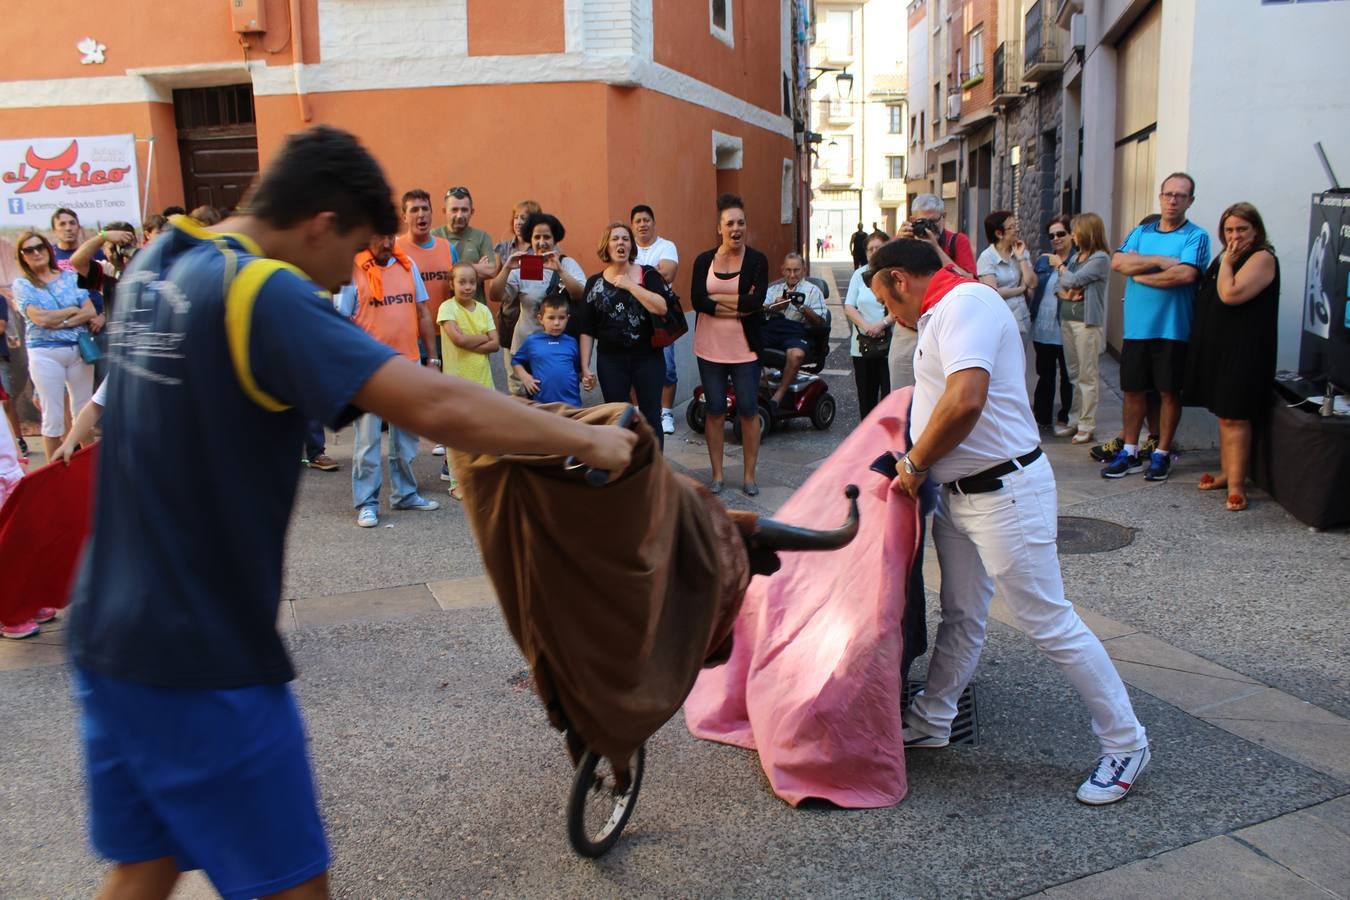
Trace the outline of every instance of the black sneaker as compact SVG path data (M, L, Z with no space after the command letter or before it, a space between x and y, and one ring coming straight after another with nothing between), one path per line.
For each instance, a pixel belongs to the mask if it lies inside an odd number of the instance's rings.
M1171 453L1154 450L1151 455L1149 466L1144 475L1145 480L1152 482L1165 482L1168 478L1171 466Z
M1092 458L1098 462L1105 463L1112 461L1117 454L1123 449L1124 443L1122 437L1115 437L1110 440L1092 447L1089 452Z
M1131 474L1139 473L1143 470L1143 466L1138 456L1129 454L1123 448L1116 455L1109 464L1102 469L1101 475L1105 478L1121 478Z
M18 437L17 444L20 453L25 456L29 455L29 448L23 437Z

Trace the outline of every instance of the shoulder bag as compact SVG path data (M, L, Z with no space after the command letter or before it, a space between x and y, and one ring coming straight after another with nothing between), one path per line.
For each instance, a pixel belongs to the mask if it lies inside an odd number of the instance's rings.
M670 285L666 284L662 278L663 289L659 292L666 301L667 307L666 314L659 316L651 315L653 330L651 345L656 348L663 348L673 344L689 330L688 322L679 297ZM644 282L648 271L658 271L650 267L642 266Z

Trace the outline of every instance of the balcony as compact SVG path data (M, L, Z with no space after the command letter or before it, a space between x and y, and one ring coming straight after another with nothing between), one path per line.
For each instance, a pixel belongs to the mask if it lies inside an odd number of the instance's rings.
M994 103L1005 103L1018 97L1021 85L1021 70L1017 62L1020 57L1021 41L1006 41L997 47L993 54L992 67L993 83L992 83Z
M854 104L850 101L833 98L819 100L819 107L821 119L833 126L850 126L855 120Z
M983 63L977 63L968 70L959 73L958 77L960 86L962 91L970 90L979 84L984 80L985 74Z
M959 120L961 116L962 100L961 91L957 89L949 91L946 100L946 120L953 121Z
M1023 75L1024 80L1031 83L1056 75L1062 70L1064 61L1062 31L1045 15L1044 6L1048 0L1038 0L1029 9L1025 18L1025 45Z
M855 46L856 40L852 37L842 37L838 35L832 35L825 40L818 42L816 46L820 54L820 60L826 65L842 66L853 63L855 59Z
M883 205L904 204L907 199L907 187L905 179L885 179L880 182L878 193L878 202Z
M903 73L884 73L870 77L869 96L886 98L895 97L903 97L907 90L907 75Z

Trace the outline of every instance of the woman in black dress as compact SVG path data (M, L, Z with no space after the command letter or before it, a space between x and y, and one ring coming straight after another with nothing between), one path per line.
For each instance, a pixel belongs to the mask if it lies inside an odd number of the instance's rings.
M1189 403L1206 406L1218 417L1222 472L1218 477L1205 473L1198 486L1201 491L1227 489L1227 509L1238 512L1247 508L1246 481L1252 444L1252 421L1261 419L1267 410L1276 363L1279 268L1259 213L1253 205L1243 202L1228 207L1220 217L1219 236L1223 251L1210 265L1198 292L1192 329L1185 394Z

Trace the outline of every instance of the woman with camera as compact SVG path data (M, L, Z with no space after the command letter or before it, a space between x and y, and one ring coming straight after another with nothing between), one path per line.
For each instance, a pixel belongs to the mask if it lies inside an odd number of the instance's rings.
M850 341L850 352L855 374L860 420L865 419L881 398L891 391L889 360L894 320L863 281L864 267L856 270L850 280L842 311L853 327ZM868 265L878 248L887 242L886 234L875 232L869 235L865 250Z
M18 263L25 276L15 279L12 286L18 310L27 322L25 341L28 352L30 373L36 393L41 402L41 432L46 458L50 461L60 443L64 428L65 393L69 392L71 409L78 413L93 393L93 367L88 359L96 354L88 325L96 313L88 291L79 287L75 273L57 268L55 252L45 237L32 230L22 233L17 243Z

